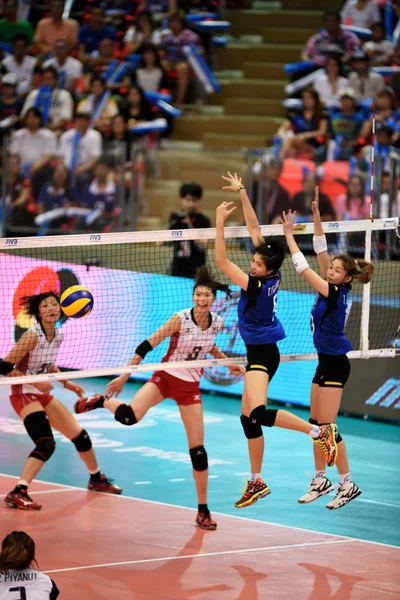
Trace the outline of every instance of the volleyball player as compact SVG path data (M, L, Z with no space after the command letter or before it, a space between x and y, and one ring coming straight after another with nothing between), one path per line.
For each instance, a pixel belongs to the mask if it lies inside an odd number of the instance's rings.
M236 208L230 208L232 203L223 203L217 208L216 231L216 265L236 284L242 288L238 307L239 329L246 346L248 363L246 370L242 404L241 421L245 435L248 440L251 468L251 475L242 497L234 504L239 509L250 505L269 494L270 490L261 477L261 471L264 448L262 426L270 427L275 426L307 433L324 451L328 465L334 465L336 458L336 427L333 423L320 426L308 423L286 410L266 409L268 387L279 365L280 357L277 342L285 338L285 334L282 325L276 316L277 295L281 279L279 270L285 257L283 248L277 239L273 238L264 239L256 216L240 178L228 172L228 177L222 177L230 184L222 189L239 192L247 227L254 245L249 275L228 259L224 235L224 224L227 218Z
M36 563L35 554L35 544L33 540L29 535L22 531L13 531L3 539L0 555L0 598L8 599L35 600L54 600L58 597L60 593L54 581L47 575L36 569L32 568L33 563Z
M346 338L344 332L348 308L347 299L353 280L365 284L372 280L373 265L365 260L355 260L347 254L340 254L330 260L327 250L327 244L320 218L318 196L318 188L316 188L314 201L312 207L314 218L314 229L313 246L317 256L321 276L310 268L304 255L300 252L293 235L294 213L283 214L281 221L295 268L314 288L318 293L311 314L311 320L314 343L318 354L318 365L312 383L310 406L311 410L310 423L322 427L324 423L336 421L344 387L350 374L350 362L346 354L351 350L351 343ZM361 491L351 478L345 443L339 433L337 433L338 456L336 465L339 473L340 482L336 497L326 505L328 509L338 509L359 496ZM326 476L325 465L320 448L314 448L314 454L316 473L305 495L297 501L301 504L305 504L333 491L334 487Z
M53 427L73 442L90 475L88 490L118 494L123 491L100 473L90 438L88 434L63 404L51 395L52 385L48 382L12 385L10 399L12 406L23 422L26 430L36 446L27 459L17 485L3 500L8 507L29 510L40 510L41 505L33 501L28 494L28 486L54 452L56 446L51 427ZM53 291L24 298L24 308L27 314L36 320L35 325L24 334L0 364L0 374L10 377L60 372L55 364L58 352L64 336L60 328L56 327L61 312L59 298ZM68 380L63 382L65 388L81 397L85 391L78 385Z
M129 374L125 374L113 380L107 385L105 397L101 396L78 400L75 405L75 412L80 413L104 407L111 411L118 422L129 426L138 423L150 408L160 403L167 398L173 398L177 403L186 432L198 499L198 511L196 522L201 529L215 530L217 525L211 516L207 503L208 471L208 460L204 442L204 428L200 382L203 368L189 368L164 371L156 371L151 378L135 395L129 405L110 396L118 395L129 378ZM170 337L169 347L162 362L202 360L208 354L217 359L227 358L215 343L216 336L224 326L222 318L210 311L218 289L229 294L229 286L219 284L212 279L206 267L198 267L193 294L194 307L182 310L174 315L146 340L139 345L128 365L138 365L146 355L165 339ZM244 367L232 365L229 369L235 376L244 373Z

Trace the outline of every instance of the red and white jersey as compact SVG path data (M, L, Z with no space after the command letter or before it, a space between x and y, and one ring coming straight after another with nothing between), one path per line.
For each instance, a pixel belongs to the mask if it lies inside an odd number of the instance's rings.
M28 331L34 332L38 338L38 342L34 350L28 353L20 363L15 368L27 375L34 375L47 373L50 366L56 362L58 351L64 338L64 335L60 328L56 328L55 337L51 342L48 341L39 323L38 323ZM11 394L35 393L39 393L38 389L30 384L19 385L11 386Z
M161 362L172 362L198 360L204 360L215 344L215 338L223 326L223 319L217 315L210 312L210 326L204 330L197 325L194 319L193 309L185 309L177 313L181 321L181 330L171 335L169 347ZM182 369L168 370L168 373L179 379L187 381L200 381L204 369L200 368Z

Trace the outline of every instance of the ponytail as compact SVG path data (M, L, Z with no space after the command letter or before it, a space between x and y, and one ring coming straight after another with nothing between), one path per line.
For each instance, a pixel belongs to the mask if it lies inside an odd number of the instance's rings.
M0 574L7 575L10 568L21 570L28 568L33 561L35 561L35 544L33 540L29 535L22 531L15 531L7 535L2 542L2 550L0 554Z
M357 281L362 284L366 284L370 282L372 278L374 270L374 266L369 262L363 259L354 260L350 255L346 254L336 255L333 260L337 259L341 261L346 272L346 276L351 276L353 280Z
M231 297L232 293L229 286L213 280L212 276L210 272L207 267L203 265L196 269L194 291L195 291L197 287L202 286L208 287L212 292L215 297L217 291L224 292L229 299Z

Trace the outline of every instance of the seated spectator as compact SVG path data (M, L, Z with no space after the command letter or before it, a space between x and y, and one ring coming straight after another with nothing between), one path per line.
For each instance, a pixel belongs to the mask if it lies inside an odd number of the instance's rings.
M160 59L156 47L152 45L143 46L143 50L140 64L135 73L135 78L138 86L146 92L158 93L162 89L168 87L167 80L164 70L162 69Z
M63 40L67 42L71 48L75 48L78 40L78 22L70 18L63 19L64 5L64 0L50 0L49 4L50 12L50 18L45 18L40 20L36 28L34 41L40 50L42 54L48 54L54 50L54 43L58 40Z
M318 184L318 178L316 174L311 172L309 172L304 175L303 184L303 191L296 193L293 199L291 207L298 214L300 222L309 221L313 221L312 204L315 194L315 188ZM328 196L320 191L319 194L319 209L322 221L332 221L336 220L336 215Z
M59 591L53 580L47 575L36 569L31 566L37 566L35 555L35 544L33 540L29 535L22 531L14 531L3 538L0 556L0 596L3 598L18 598L14 593L20 594L20 598L42 600L55 600L59 595ZM16 582L24 582L22 587L16 587Z
M43 64L43 68L52 67L56 69L59 78L58 85L60 88L65 89L72 94L74 93L78 81L83 75L83 66L81 62L70 56L70 51L71 49L67 41L62 40L56 40L53 49L54 57L48 60Z
M0 121L10 118L9 128L13 126L18 122L18 118L22 110L23 104L23 99L17 95L17 85L18 81L16 75L11 73L2 76L0 94Z
M40 191L37 206L37 212L40 214L59 208L66 208L72 204L72 199L70 187L70 176L68 168L64 164L60 163L55 166L53 173L52 181L43 185ZM55 225L53 221L52 225Z
M374 149L375 159L376 163L381 163L383 169L388 169L390 164L391 147L394 131L382 124L377 130L376 135ZM364 172L368 171L371 161L372 145L363 147L359 165L360 170Z
M135 53L142 52L146 45L151 44L158 46L161 41L161 34L160 30L156 29L152 18L152 14L150 10L143 10L138 14L137 25L135 26L131 26L127 31L123 39L128 53Z
M92 117L92 125L104 133L108 131L111 125L111 121L114 116L119 113L119 107L115 100L108 95L106 91L106 85L103 79L99 76L96 75L91 78L91 93L87 98L80 101L77 107L77 112L89 113Z
M131 139L124 116L120 114L114 117L112 121L112 127L110 139L106 140L104 146L104 153L109 160L115 172L120 172L122 160L124 163L124 168L127 169L131 166L130 160L131 146Z
M92 53L99 50L99 44L104 39L110 39L114 42L116 38L116 34L115 29L104 24L104 5L97 2L90 5L90 19L88 24L81 27L79 31L79 58L82 62L86 62Z
M5 204L9 214L8 224L12 227L34 227L34 214L32 211L32 201L31 184L30 180L23 175L20 171L21 164L19 156L15 155L10 155L8 159L7 168L7 180L5 186Z
M207 228L211 226L209 218L201 212L199 205L203 194L203 188L197 182L193 181L188 183L184 183L180 188L181 210L178 212L172 212L169 217L169 230L180 229ZM175 276L193 279L197 268L206 264L206 251L209 240L186 240L173 243L174 251L171 266L171 274Z
M37 198L41 186L49 177L50 167L50 163L56 154L56 149L57 139L54 133L47 128L43 126L40 112L36 107L32 107L25 113L25 127L15 132L12 138L10 148L10 153L19 157L21 164L21 170L24 175L31 177L34 197Z
M313 155L315 149L325 143L325 138L328 128L327 114L322 105L318 94L313 88L306 88L302 92L303 109L299 112L289 112L288 118L280 127L277 134L285 140L282 147L281 154L281 158L292 157L302 155Z
M348 184L347 193L342 194L337 197L335 205L338 220L360 220L369 218L370 202L369 198L365 194L365 183L363 178L359 175L353 175L350 179Z
M359 139L364 120L363 114L358 109L358 101L357 96L352 88L345 88L340 95L340 108L331 110L329 121L331 137L336 141L336 149L335 160L348 160L354 155L356 146L359 145Z
M251 200L261 225L279 223L279 218L283 211L288 209L291 205L290 197L287 191L278 181L281 175L283 167L283 162L279 159L272 159L263 170L260 180L253 187ZM261 185L262 190L257 189Z
M32 89L32 80L36 64L36 59L28 55L29 47L29 42L28 37L24 34L18 34L13 39L13 53L4 58L1 63L1 70L5 73L13 73L17 78L18 92L21 96L26 94Z
M32 43L34 30L30 22L22 20L18 20L18 0L5 0L4 3L2 12L3 16L0 20L0 41L5 43L12 44L14 37L18 35L25 35L27 38L29 43Z
M122 111L121 111L127 123L128 129L134 125L141 122L153 120L154 116L150 103L144 96L143 90L138 85L132 85L129 90L126 100L126 103Z
M380 12L375 0L347 0L347 1L341 11L341 19L344 24L363 28L370 29L372 25L380 20Z
M336 105L339 103L339 95L342 90L348 86L348 79L343 76L343 70L341 61L339 58L329 57L325 66L326 73L321 75L315 79L313 86L319 95L321 101L324 106L328 107Z
M90 113L78 113L75 120L75 128L69 130L62 134L59 141L58 155L70 171L71 175L75 178L77 187L80 188L92 178L92 174L93 168L102 153L102 137L100 133L94 129L89 128L90 124Z
M363 44L363 51L368 55L373 66L391 66L395 52L395 47L393 43L386 39L386 31L383 23L378 22L371 26L372 36L372 40Z
M63 131L68 122L72 121L73 115L73 100L71 94L66 90L58 88L58 74L55 68L50 66L42 70L42 86L38 89L32 90L26 98L22 112L23 117L30 108L34 106L40 109L43 121L47 124L50 129L54 131ZM49 100L46 88L51 89L51 95Z
M90 224L90 230L111 231L115 224L115 219L120 213L117 207L117 188L112 176L107 162L104 160L98 160L94 168L94 180L84 188L80 200L80 206L98 212L97 217Z
M104 76L106 73L111 63L115 62L114 49L114 42L109 38L105 38L99 42L99 49L93 52L90 57L87 58L86 63L86 68L87 72L97 75Z
M162 31L161 36L161 42L160 46L164 53L163 64L163 68L167 71L176 71L177 75L177 83L176 104L181 107L184 103L190 80L190 68L187 62L183 47L188 44L193 44L197 47L198 51L203 52L200 39L198 35L189 29L185 29L185 18L179 13L173 13L169 18L169 29Z
M341 28L341 22L340 13L333 10L328 10L324 12L323 25L324 29L310 38L302 55L302 60L312 60L318 65L323 66L326 64L329 47L335 46L341 49L343 53L343 62L347 62L351 55L360 48L360 42L357 36L351 32L345 30Z
M375 98L376 94L382 90L385 86L383 76L371 70L369 56L363 52L354 53L351 59L351 65L354 70L349 76L349 87L353 89L360 100L365 100L371 98Z
M381 191L379 206L379 211L376 218L382 218L395 217L400 215L400 189L394 177L393 184L393 188L391 188L390 181L391 177L389 171L383 171L381 179L381 186L380 193Z
M396 125L400 120L400 111L396 110L396 98L393 91L390 87L386 87L378 93L375 98L376 114L376 128L378 132L380 127L385 126L394 130ZM361 137L369 140L372 132L372 120L365 122L361 133ZM398 137L394 132L393 136L392 143L397 143Z

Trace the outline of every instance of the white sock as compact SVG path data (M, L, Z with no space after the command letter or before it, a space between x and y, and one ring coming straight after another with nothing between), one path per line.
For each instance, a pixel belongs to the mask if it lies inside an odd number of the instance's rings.
M321 432L321 430L319 426L317 425L312 425L312 427L309 433L309 436L313 439L317 439L319 436Z
M319 478L326 477L326 470L317 470L315 474L315 478Z
M259 478L261 478L261 473L254 473L252 472L250 476L250 481L254 482L255 481Z
M29 486L29 482L25 480L21 479L20 479L17 484L18 485L22 485L27 487Z
M340 483L342 486L342 484L351 482L351 477L350 473L346 473L344 474L339 474L340 479Z

